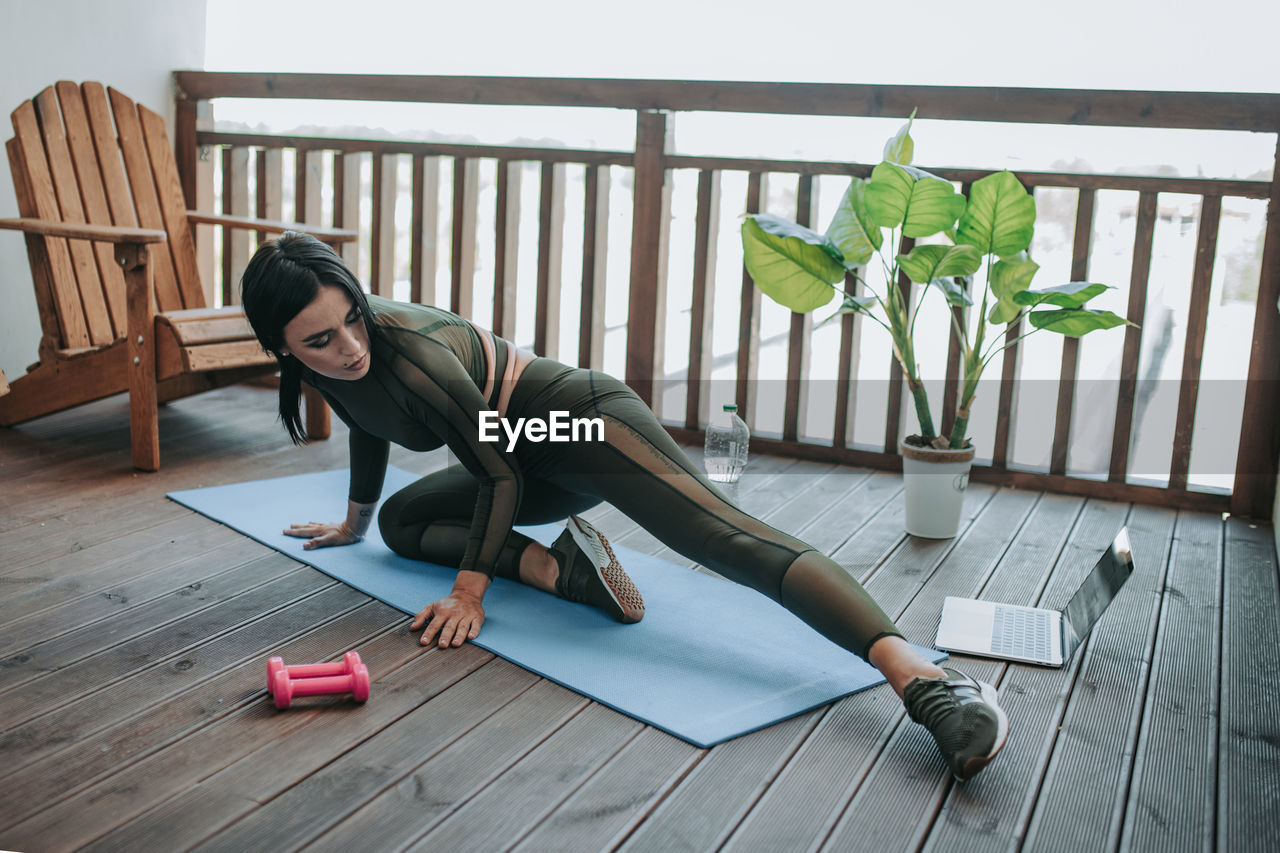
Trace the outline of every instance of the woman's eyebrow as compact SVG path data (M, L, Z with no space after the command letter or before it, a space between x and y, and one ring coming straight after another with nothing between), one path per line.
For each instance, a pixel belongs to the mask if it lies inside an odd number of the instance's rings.
M332 329L325 329L302 338L303 343L310 342L332 333Z

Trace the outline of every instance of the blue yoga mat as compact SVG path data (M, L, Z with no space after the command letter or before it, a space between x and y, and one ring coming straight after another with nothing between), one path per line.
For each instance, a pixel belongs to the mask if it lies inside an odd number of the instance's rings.
M623 626L595 608L568 602L521 584L496 579L485 597L486 620L475 644L573 690L696 745L708 747L883 682L879 672L818 634L785 609L750 589L622 547L614 550L645 598L647 614L639 624ZM359 545L303 551L303 540L281 534L291 523L332 519L345 509L348 472L341 470L169 493L169 497L411 615L450 592L456 572L452 569L398 557L384 545L375 526ZM383 494L390 494L415 480L417 476L391 467ZM561 524L519 529L547 545L559 534ZM921 648L933 661L945 658L944 653Z

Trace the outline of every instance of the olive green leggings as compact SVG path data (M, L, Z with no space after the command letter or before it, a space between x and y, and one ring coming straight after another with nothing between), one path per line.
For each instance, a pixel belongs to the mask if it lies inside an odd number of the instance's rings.
M571 367L539 357L526 368L512 394L506 417L548 418L551 411L568 411L571 417L601 418L605 424L603 441L518 443L514 451L524 483L516 524L529 525L559 521L606 500L675 551L733 581L751 587L782 604L829 639L865 659L872 644L883 635L902 635L860 584L840 565L801 541L743 512L723 495L690 461L640 398L625 383L599 372ZM388 498L379 513L379 526L386 544L403 556L457 567L465 550L478 488L477 479L458 464L422 478ZM498 562L497 575L517 580L521 553L533 540L513 530Z

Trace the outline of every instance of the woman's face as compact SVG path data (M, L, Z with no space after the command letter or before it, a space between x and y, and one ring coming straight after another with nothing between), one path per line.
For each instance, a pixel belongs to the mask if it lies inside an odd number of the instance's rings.
M315 298L283 328L285 347L281 354L292 355L313 371L328 378L352 381L362 378L370 368L370 353L368 333L360 309L342 287L322 284Z

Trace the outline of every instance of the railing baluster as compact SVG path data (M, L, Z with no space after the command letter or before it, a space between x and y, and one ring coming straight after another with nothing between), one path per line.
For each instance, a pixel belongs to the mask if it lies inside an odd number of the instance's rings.
M1175 427L1169 484L1170 488L1183 489L1187 488L1191 452L1212 278L1221 213L1221 198L1217 196L1205 196L1202 201L1196 253L1188 313L1188 322L1182 366L1180 391Z
M788 346L788 361L783 422L783 441L797 441L800 433L804 430L804 420L808 403L808 379L813 321L811 313L791 312ZM812 174L801 174L797 186L797 223L808 228L816 217L817 195Z
M333 181L333 200L332 226L359 231L360 171L362 154L355 152L336 152L334 160ZM339 252L345 264L354 271L359 266L359 240L341 243Z
M1280 464L1280 439L1275 426L1280 417L1280 314L1274 309L1280 301L1280 137L1276 144L1260 268L1259 289L1237 455L1234 485L1230 504L1232 512L1246 517L1267 518L1273 511L1277 485L1277 468Z
M304 148L297 148L295 152L295 207L294 222L318 225L322 220L322 201L320 188L322 179L321 160L321 152Z
M374 153L372 164L372 202L370 288L375 295L393 297L394 271L394 213L396 189L397 155L385 155Z
M1026 320L1021 316L1006 326L1004 351L1002 357L1002 369L993 446L992 468L1007 468L1008 460L1012 454L1012 440L1015 433L1015 414L1017 406L1018 373L1020 364L1020 337Z
M632 237L625 380L647 404L658 410L656 384L663 374L663 316L665 305L667 222L670 196L665 164L669 117L664 111L641 109L637 111L636 149L634 159Z
M473 312L476 244L476 227L479 195L478 160L459 157L454 160L452 249L451 254L451 284L450 311L469 318Z
M1051 453L1050 474L1065 475L1067 461L1079 355L1079 338L1063 336L1062 353L1054 438ZM1073 248L1073 258L1071 272L1071 281L1082 281L1087 278L1094 212L1095 190L1083 188L1079 192Z
M222 213L230 215L249 216L248 188L249 172L249 150L239 146L222 149ZM249 233L241 229L222 226L222 305L238 304L240 300L238 284L248 261L249 249Z
M499 161L497 176L495 228L495 267L493 329L499 335L510 340L514 340L516 325L519 225L523 163L519 161Z
M416 303L435 302L435 277L438 260L437 246L439 191L439 157L413 156L410 278L410 301Z
M753 384L758 373L761 295L743 264L742 286L740 299L737 374L735 397L740 415L750 427L755 425L754 410L755 397ZM768 194L768 179L765 173L753 172L749 174L746 202L746 213L762 213L762 205Z
M543 163L541 171L537 289L534 352L552 358L559 358L560 319L566 168L563 163Z
M1158 193L1147 191L1139 194L1135 234L1135 241L1128 298L1127 319L1135 325L1126 328L1122 354L1115 424L1113 433L1110 465L1108 479L1113 482L1124 482L1127 474L1129 448L1132 438L1133 419L1142 336L1158 200Z
M713 358L713 318L715 295L716 240L719 230L720 206L720 172L703 169L698 176L695 229L693 279L692 284L690 341L685 424L688 429L698 429L710 419L709 385Z
M603 362L610 184L609 166L589 166L585 170L584 226L578 362L579 366L600 370Z
M857 393L857 379L860 356L858 345L861 339L861 315L851 312L841 316L841 336L837 371L836 398L833 431L833 446L837 448L847 448L852 442ZM862 286L853 272L845 272L845 291L856 296L861 296Z
M283 151L278 148L264 148L258 150L256 158L256 196L255 200L256 216L261 219L279 221L283 219L283 195L282 191L283 169ZM273 236L267 232L258 231L256 238L259 245Z
M903 402L904 371L895 357L891 357L886 409L886 425L884 439L884 452L897 455L899 438L902 433L901 421ZM910 312L913 296L912 283L904 273L900 273L897 284L904 302ZM902 237L898 248L899 254L908 254L914 246L914 238ZM886 287L893 287L893 283L887 283Z

